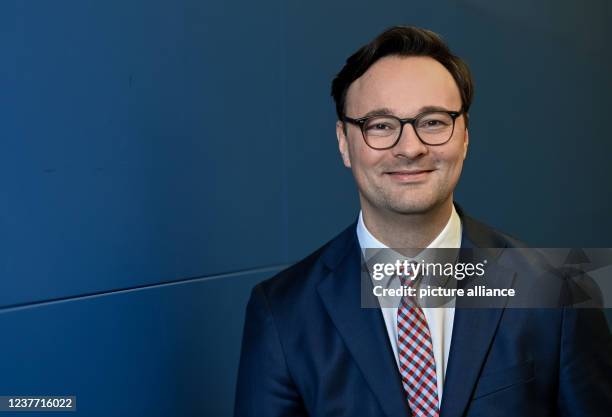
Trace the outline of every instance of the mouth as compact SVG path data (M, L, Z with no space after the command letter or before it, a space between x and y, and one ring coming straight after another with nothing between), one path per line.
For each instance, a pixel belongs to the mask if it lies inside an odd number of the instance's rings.
M419 182L424 180L428 177L430 173L434 171L433 169L412 169L408 170L398 170L385 172L384 174L390 177L392 180L405 183L408 182Z

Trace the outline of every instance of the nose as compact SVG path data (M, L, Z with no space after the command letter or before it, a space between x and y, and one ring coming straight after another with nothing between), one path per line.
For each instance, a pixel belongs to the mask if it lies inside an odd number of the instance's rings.
M427 153L429 149L417 136L414 127L410 124L406 124L403 128L401 135L397 144L392 149L395 157L404 157L410 159L415 159Z

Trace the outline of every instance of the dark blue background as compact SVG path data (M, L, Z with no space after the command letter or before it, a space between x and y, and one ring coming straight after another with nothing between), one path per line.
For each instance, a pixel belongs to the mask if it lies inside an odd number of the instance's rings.
M535 246L552 247L580 246L609 247L612 224L610 98L612 94L612 8L607 0L565 1L351 1L57 0L3 0L0 4L1 95L0 210L0 395L77 395L78 416L229 416L231 410L245 303L252 285L314 250L354 220L359 210L351 174L343 167L336 148L334 107L329 94L330 82L349 54L389 25L414 24L440 32L473 69L477 92L471 115L469 154L456 198L470 214Z

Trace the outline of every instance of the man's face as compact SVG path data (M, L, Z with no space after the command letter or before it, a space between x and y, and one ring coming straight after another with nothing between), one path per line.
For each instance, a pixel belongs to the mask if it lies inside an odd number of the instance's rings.
M336 128L339 146L345 166L351 168L359 190L362 209L405 214L420 214L452 202L452 193L460 176L468 145L468 134L463 115L456 119L453 136L445 145L429 146L421 143L411 125L405 125L400 140L393 148L385 150L374 150L365 143L359 126L347 123L345 136L342 123L338 122ZM388 56L379 60L365 73L351 84L347 92L345 115L352 118L360 118L377 109L386 109L396 116L403 118L413 117L422 112L425 107L438 107L450 111L460 111L462 104L459 90L452 76L440 63L429 57L408 57Z

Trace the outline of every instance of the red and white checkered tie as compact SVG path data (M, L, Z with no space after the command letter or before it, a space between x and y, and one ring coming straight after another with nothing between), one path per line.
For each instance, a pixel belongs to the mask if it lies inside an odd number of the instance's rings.
M439 408L435 360L433 353L433 347L429 329L423 312L414 299L403 297L397 313L399 363L403 386L406 393L408 402L414 417L439 417ZM408 276L400 276L403 285L410 286L415 284L417 280L410 280Z

